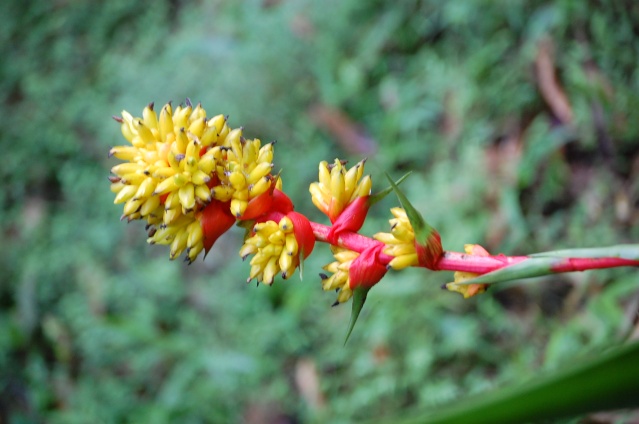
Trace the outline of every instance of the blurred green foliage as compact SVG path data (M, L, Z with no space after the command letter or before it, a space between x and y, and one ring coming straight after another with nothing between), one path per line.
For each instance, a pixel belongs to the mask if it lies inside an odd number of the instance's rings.
M633 1L402 1L310 0L110 2L0 1L0 143L2 150L0 205L0 422L22 423L151 422L353 422L437 404L499 385L526 381L541 369L551 370L620 341L634 330L638 287L635 270L599 271L494 287L488 295L467 301L438 289L451 274L410 270L390 274L371 293L353 336L342 346L350 307L330 308L334 294L323 293L314 273L331 257L320 245L306 264L305 281L278 282L273 288L245 286L248 268L235 253L241 242L241 231L231 231L204 260L190 266L169 262L167 249L146 246L142 224L118 222L121 207L113 205L106 177L114 162L106 157L109 146L124 143L117 126L109 118L125 109L137 116L148 102L201 101L210 114L229 113L231 126L244 126L247 135L277 141L276 162L298 210L321 221L306 192L320 160L369 158L368 169L381 190L385 171L398 176L409 170L416 171L402 186L411 201L440 232L446 249L462 250L463 243L479 243L496 253L522 254L545 250L637 242L639 194L639 72L639 8ZM549 94L542 93L539 68L541 45L552 45L553 69L572 110L572 122L561 122ZM333 125L317 118L317 106L347 115L346 125L377 151L362 152ZM363 231L368 234L387 229L391 196L373 209Z

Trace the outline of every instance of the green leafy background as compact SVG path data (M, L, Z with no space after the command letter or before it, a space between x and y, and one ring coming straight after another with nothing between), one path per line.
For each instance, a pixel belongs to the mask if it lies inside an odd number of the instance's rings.
M493 253L524 254L547 250L638 242L639 196L639 7L632 1L480 1L232 0L107 1L0 1L0 144L3 153L0 173L0 423L96 423L347 422L393 417L505 385L523 383L541 372L556 370L636 334L639 280L634 269L569 274L495 286L486 295L466 301L438 288L453 275L414 269L391 273L370 293L355 332L343 347L351 306L331 307L335 294L322 292L316 272L332 258L322 245L305 263L305 280L277 281L273 288L245 285L248 266L237 255L243 233L235 228L222 238L206 259L190 266L168 260L168 248L146 246L143 224L118 222L122 207L114 205L106 176L116 161L107 158L108 147L125 143L111 117L124 109L139 116L146 103L201 101L210 115L224 113L249 136L278 141L275 161L298 211L325 223L310 201L307 185L317 177L317 162L337 157L356 162L365 156L377 190L385 187L385 171L396 177L413 170L401 189L441 235L445 249L461 251L464 243L480 243ZM539 67L541 46L549 46L558 84L571 106L572 123L563 122L548 97L541 92ZM362 232L387 231L393 195L374 206ZM620 423L633 413L619 412L597 418ZM348 117L346 121L322 121L320 110Z

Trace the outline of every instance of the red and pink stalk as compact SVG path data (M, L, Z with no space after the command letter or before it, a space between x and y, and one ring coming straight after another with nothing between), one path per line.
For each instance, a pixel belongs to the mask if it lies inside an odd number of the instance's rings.
M445 250L431 269L441 271L458 271L484 274L498 270L511 265L538 258L529 256L507 256L502 254L487 256L479 256ZM575 258L564 257L556 259L550 270L553 273L558 273L630 266L639 266L639 260L635 260L613 257ZM384 244L379 241L354 232L343 232L338 236L337 245L360 253L370 247ZM310 221L313 232L317 241L327 243L332 227ZM394 258L381 252L378 257L383 264L387 264Z
M618 246L610 248L580 249L527 256L479 255L447 251L442 251L439 233L425 223L402 193L397 190L400 201L418 224L420 235L415 234L425 241L416 243L416 248L419 258L419 266L435 271L457 271L478 274L477 278L466 281L462 284L477 283L487 284L516 279L558 273L630 266L639 266L639 254L636 247L632 247L634 253L628 254L619 253L628 246ZM291 219L295 218L296 235L303 249L303 257L309 256L315 241L336 245L363 254L367 252L376 252L366 263L375 262L375 266L387 266L394 257L382 252L384 244L378 240L362 235L357 232L363 224L370 205L368 197L359 198L343 211L330 226L310 221L303 215L293 211L294 206L286 194L274 188L256 199L247 211L253 213L242 218L260 221L271 219L278 221L282 216L291 215ZM204 230L204 247L207 252L218 237L232 226L236 219L228 213L228 204L214 201L198 215ZM384 272L379 272L376 281L365 282L371 287L383 277ZM366 265L358 264L359 269Z

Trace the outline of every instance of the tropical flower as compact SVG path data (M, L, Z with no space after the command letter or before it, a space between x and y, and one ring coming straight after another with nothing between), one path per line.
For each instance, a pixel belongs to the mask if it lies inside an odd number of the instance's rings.
M322 268L333 275L320 274L322 281L322 286L325 291L334 290L338 290L338 296L334 305L345 302L350 299L353 295L354 290L361 288L367 290L379 282L387 272L387 267L379 261L379 256L384 246L380 243L367 247L361 254L351 250L331 245L331 249L336 260Z
M216 163L213 153L205 154L211 147L224 140L229 131L224 116L219 115L206 122L206 113L200 105L193 109L189 102L186 107L178 106L174 112L170 104L164 105L158 117L151 104L144 109L142 118L135 118L126 111L122 111L122 118L115 118L121 125L122 133L131 146L114 146L110 151L110 155L127 162L115 166L110 170L119 180L112 179L112 190L117 193L115 203L124 203L124 216L132 219L152 217L153 223L159 211L163 222L168 225L179 217L195 210L197 205L207 204L211 199L209 185Z
M251 219L267 211L270 207L268 199L272 191L273 185L276 179L270 175L272 167L273 151L273 144L269 143L262 146L259 139L247 140L242 137L242 127L230 132L219 149L220 158L217 163L215 176L220 183L213 187L214 198L224 202L230 201L230 208L232 215L239 219ZM257 202L261 207L253 208L250 212L250 216L245 216L249 204L264 194L261 202Z
M391 232L387 233L381 232L374 235L373 238L385 244L383 253L394 257L387 266L396 270L400 270L410 266L415 266L419 265L417 252L415 246L415 236L413 228L403 208L395 207L390 210L394 217L389 220L391 227Z
M124 203L122 219L142 219L148 221L149 243L171 245L171 260L187 250L187 261L192 262L202 250L208 251L217 238L232 226L236 219L253 219L273 209L273 198L278 197L280 209L288 209L287 198L274 195L282 181L271 175L273 152L272 142L262 146L259 139L247 140L242 135L243 130L229 128L225 115L217 115L209 120L200 104L195 107L187 100L186 105L173 108L170 103L163 106L158 116L152 103L145 107L141 119L125 111L114 119L121 124L122 134L130 145L113 147L108 154L123 161L111 169L111 190L116 194L114 204Z
M273 283L275 276L281 273L283 279L289 278L300 264L313 250L315 239L308 219L299 213L291 211L286 216L278 212L273 212L264 217L265 221L257 222L252 229L251 236L246 239L239 253L244 260L250 255L254 255L250 262L251 268L247 283L254 279L269 286Z
M342 247L331 245L330 248L336 261L327 264L322 268L333 275L320 274L322 281L322 286L323 290L328 291L337 290L338 294L337 299L334 305L348 301L352 297L353 293L350 287L349 271L352 263L359 255L359 253Z
M329 165L325 160L319 163L319 181L311 184L309 188L313 202L317 208L329 217L331 223L335 223L344 210L358 198L370 195L371 188L372 184L370 176L363 176L365 161L361 161L347 171L345 163L336 158L334 163Z
M488 288L488 284L457 284L468 280L472 279L480 275L476 273L456 271L454 274L454 282L448 283L444 285L444 288L450 291L461 293L464 298L469 298L485 292ZM470 255L481 256L491 256L482 246L475 244L466 244L464 247L465 252Z

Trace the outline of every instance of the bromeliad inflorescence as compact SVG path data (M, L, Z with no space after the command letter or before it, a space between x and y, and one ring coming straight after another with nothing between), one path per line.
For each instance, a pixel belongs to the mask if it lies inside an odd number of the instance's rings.
M366 298L366 293L384 277L389 269L399 270L410 267L455 271L455 282L444 285L446 289L460 293L466 298L485 292L489 285L497 282L561 272L639 265L639 245L624 245L602 248L556 251L527 256L492 256L479 245L466 245L466 253L444 252L438 232L427 223L393 181L389 179L390 187L372 195L372 178L365 174L365 160L349 168L344 160L320 161L318 179L309 186L312 203L329 218L330 226L311 221L295 209L292 202L282 189L282 178L273 172L274 145L255 139L245 139L242 127L233 129L223 114L208 117L201 105L193 106L187 98L186 104L173 108L171 103L164 105L158 114L150 103L138 118L125 111L116 120L128 145L113 147L108 155L124 161L111 168L111 189L115 194L114 204L123 204L122 219L147 221L148 243L169 245L171 260L185 254L185 260L191 263L202 253L210 250L218 238L235 224L247 229L240 255L244 260L251 256L248 280L271 285L279 274L283 280L292 276L312 252L317 241L329 244L335 260L323 268L326 273L320 273L322 289L338 291L336 305L354 299L349 335ZM371 205L393 190L402 206L391 208L390 232L379 232L371 238L359 233Z

